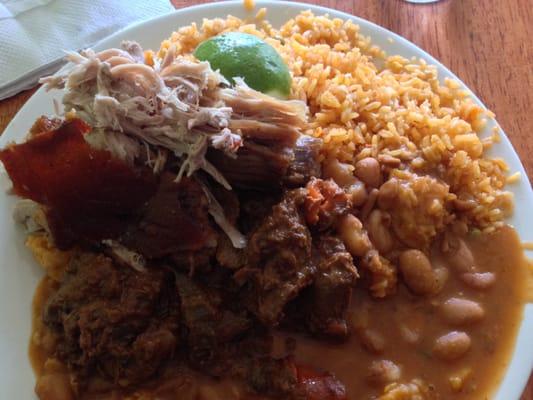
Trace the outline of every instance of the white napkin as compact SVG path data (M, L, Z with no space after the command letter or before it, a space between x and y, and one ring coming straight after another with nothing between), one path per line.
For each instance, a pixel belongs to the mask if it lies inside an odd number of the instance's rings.
M93 45L103 38L132 23L170 12L174 9L168 0L0 0L0 100L6 98L35 85L40 77L55 72L61 65L61 60L64 55L63 50L78 50Z

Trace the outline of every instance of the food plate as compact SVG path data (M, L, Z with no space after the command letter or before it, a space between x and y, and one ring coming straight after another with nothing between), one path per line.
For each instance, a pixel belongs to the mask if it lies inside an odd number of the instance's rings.
M1 169L0 174L0 252L2 259L0 270L0 377L0 399L34 399L34 378L27 354L31 320L30 315L32 294L40 278L43 274L24 245L24 233L12 220L12 211L16 198L7 194L10 185L6 173ZM230 1L222 3L209 4L188 8L136 25L116 33L95 46L96 50L119 46L122 40L136 40L145 48L158 48L161 41L179 27L194 22L201 22L203 18L225 17L228 13L240 17L250 17L240 1ZM333 17L352 20L360 25L362 33L371 37L373 42L390 54L398 54L408 58L421 58L437 66L440 78L458 78L435 59L413 44L397 35L363 19L330 9L298 3L277 1L258 1L256 7L268 7L267 18L276 27L305 9L310 9L316 14L328 14ZM502 132L502 141L491 149L488 156L505 158L512 171L520 171L522 178L518 183L509 186L515 197L515 214L508 222L515 227L523 241L533 241L533 228L529 222L533 220L533 191L523 167L509 140ZM511 363L495 397L499 400L510 400L519 398L533 367L533 348L528 341L533 328L533 305L526 306ZM53 100L60 98L61 92L47 93L41 88L23 107L0 138L0 148L12 141L21 141L37 116L53 113ZM497 124L490 120L486 128L486 135ZM481 106L483 104L472 94L473 100Z

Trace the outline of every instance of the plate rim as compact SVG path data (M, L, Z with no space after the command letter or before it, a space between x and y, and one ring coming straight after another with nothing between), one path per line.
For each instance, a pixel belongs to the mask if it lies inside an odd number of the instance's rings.
M449 77L458 82L461 87L467 90L473 101L484 109L489 110L480 99L457 75L441 62L422 48L400 35L362 17L338 10L323 6L292 1L278 0L256 0L253 12L262 7L273 10L286 8L298 12L309 10L316 14L328 14L332 17L350 20L368 30L372 31L369 36L376 32L391 38L400 46L399 53L403 48L417 54L417 58L426 60L428 64L436 66L440 76L443 72ZM510 360L500 381L493 393L494 398L507 400L511 398L519 398L525 388L533 368L533 348L525 348L525 342L519 347L519 340L523 333L522 331L528 327L533 327L533 304L526 305L518 329ZM181 8L153 18L135 23L119 30L99 41L93 48L97 49L107 46L106 43L114 41L119 37L130 32L141 31L160 21L172 20L178 18L184 14L215 10L219 17L224 17L228 15L226 8L244 7L242 0L229 0L221 2L199 4ZM519 189L525 190L525 198L532 202L533 198L533 189L523 164L511 141L497 121L493 118L493 124L497 127L502 139L500 146L511 151L512 155L518 163L518 170L522 176ZM14 129L23 110L32 106L31 101L38 95L44 95L45 89L41 86L26 102L17 112L5 128L3 133L0 137L0 149L15 139L17 135ZM513 385L507 385L505 393L501 393L502 388L508 377L511 368L519 350L528 350L521 363L524 367L517 372L513 379ZM515 192L519 190L515 187L509 187L510 191ZM0 165L0 174L4 166Z

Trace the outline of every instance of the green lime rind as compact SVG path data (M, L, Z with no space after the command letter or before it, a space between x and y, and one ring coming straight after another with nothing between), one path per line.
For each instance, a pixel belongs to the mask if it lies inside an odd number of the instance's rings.
M286 98L290 94L291 82L291 77L288 67L274 48L256 36L238 32L229 32L214 37L203 42L197 47L194 53L195 57L202 61L208 61L214 70L219 70L224 77L234 85L234 77L242 77L246 84L256 90L277 97Z

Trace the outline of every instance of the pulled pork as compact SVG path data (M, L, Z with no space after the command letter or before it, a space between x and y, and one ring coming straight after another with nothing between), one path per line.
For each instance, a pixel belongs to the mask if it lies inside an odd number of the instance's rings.
M101 131L122 134L106 142L114 154L131 155L132 139L137 142L137 147L144 145L166 150L183 159L176 177L191 176L196 170L203 170L226 188L231 187L225 177L205 157L208 147L234 158L246 139L276 147L292 148L306 122L306 106L303 102L278 100L249 88L241 79L234 88L228 88L224 77L210 68L208 62L195 62L182 57L172 57L173 51L169 52L164 60L153 68L145 64L143 59L138 56L143 52L137 44L125 42L122 49L110 49L97 53L89 49L78 53L69 53L66 58L74 65L65 74L41 79L48 89L65 88L66 92L62 100L66 111L73 110L97 132ZM156 162L147 161L155 170Z
M84 128L84 140L95 150L107 150L113 157L135 168L141 165L150 167L156 174L174 169L176 180L191 176L197 171L202 171L228 190L233 186L250 189L281 189L282 181L293 164L301 164L294 149L307 118L307 108L304 102L278 100L247 87L244 81L237 79L236 87L229 87L223 76L210 68L208 62L197 62L175 55L176 49L170 49L165 57L153 67L145 64L142 50L136 42L124 42L121 49L109 49L98 53L88 49L78 53L68 53L67 58L73 65L63 74L41 79L47 89L65 88L63 102L66 112L73 112L91 126L90 130ZM245 247L245 239L232 225L228 224L222 210L208 194L210 213L221 228L230 238L235 247ZM55 132L58 124L42 124L37 130ZM301 180L301 165L294 172Z

